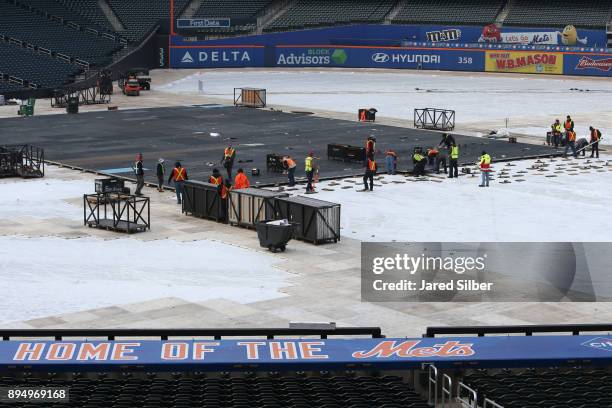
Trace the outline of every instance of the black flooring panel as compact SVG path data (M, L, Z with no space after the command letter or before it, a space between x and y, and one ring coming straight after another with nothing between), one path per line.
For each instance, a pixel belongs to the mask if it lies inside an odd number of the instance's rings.
M253 183L270 183L286 181L286 176L264 170L267 153L290 154L298 163L297 177L304 176L304 157L311 149L319 158L321 178L363 173L362 164L327 160L327 143L336 143L363 146L368 134L377 137L377 159L380 169L384 171L384 151L392 147L399 155L399 171L412 169L411 153L414 146L426 147L438 144L441 134L426 131L350 121L323 118L305 114L230 107L185 106L181 107L95 112L72 115L48 115L0 120L0 144L29 143L45 148L46 159L98 171L124 169L132 166L136 153L143 152L148 181L155 180L154 170L158 157L164 157L169 171L176 160L182 161L192 179L206 180L214 167L218 167L225 147L230 141L237 148L237 162L234 169L242 167L250 173L251 168L261 168L261 177L250 177ZM528 157L555 153L554 149L544 146L521 144L511 144L504 140L495 140L455 135L461 151L461 163L474 163L484 148L495 159ZM130 172L116 174L132 177ZM220 133L219 137L212 137L210 133Z

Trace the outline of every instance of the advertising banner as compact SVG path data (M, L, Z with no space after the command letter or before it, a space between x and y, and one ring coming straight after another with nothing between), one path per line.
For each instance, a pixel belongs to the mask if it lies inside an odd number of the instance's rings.
M485 51L485 71L490 72L532 73L543 74L563 74L563 54L561 53L538 51L510 51L501 50L497 51Z
M230 28L230 18L201 18L199 19L177 19L176 28L222 28Z
M566 54L564 57L564 74L569 75L579 75L602 76L612 77L612 54Z
M213 47L186 46L182 47L170 47L170 66L173 68L221 68L244 67L260 67L264 66L264 47L257 46L247 47Z
M149 340L111 341L6 341L0 342L0 365L52 366L56 367L87 366L97 367L106 366L145 365L163 366L195 366L201 369L229 369L247 366L267 368L335 366L367 364L381 367L418 368L424 362L433 362L439 367L464 365L489 367L526 364L563 364L571 360L589 360L593 363L608 363L612 358L612 338L604 336L568 336L496 336L486 337L373 339L249 340L190 340L156 341Z
M483 53L479 51L474 51L447 49L435 49L400 47L276 47L276 67L335 67L394 68L469 71L482 71L484 67L484 60Z

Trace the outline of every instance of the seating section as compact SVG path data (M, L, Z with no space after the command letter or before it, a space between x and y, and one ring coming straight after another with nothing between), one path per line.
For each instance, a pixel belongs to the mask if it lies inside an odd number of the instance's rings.
M54 53L60 53L69 57L87 62L92 65L103 66L112 60L112 53L121 48L121 45L114 41L67 27L57 22L53 21L10 3L2 3L2 13L0 13L0 35L16 39L38 47L44 48Z
M505 21L505 25L536 26L542 26L563 27L570 24L578 27L593 28L605 28L607 23L612 19L612 3L608 0L578 0L570 2L563 0L515 0Z
M505 0L466 0L459 2L452 0L440 0L436 1L426 0L408 0L393 19L393 23L436 23L459 24L489 24L494 22L497 16L505 4Z
M145 36L151 32L161 19L169 19L170 13L170 0L107 0L112 9L122 23L126 31L118 33L131 41L141 41ZM189 0L174 0L175 15L179 17L189 3Z
M553 369L540 371L532 370L515 371L505 370L501 372L491 373L485 371L476 371L464 377L463 382L478 392L480 407L483 403L485 397L507 408L525 408L529 407L548 408L607 408L612 407L612 372L602 369Z
M227 0L223 1L213 0L203 0L200 6L194 15L194 18L219 17L234 18L246 19L255 16L269 4L272 0Z
M15 92L20 91L24 89L24 87L4 81L0 78L0 95L2 95L11 92Z
M70 64L50 56L38 54L32 50L28 50L16 45L0 42L0 73L21 79L31 84L35 84L39 87L52 88L60 86L67 82L70 78L81 70L75 65Z
M237 408L266 407L321 407L364 408L379 407L428 408L426 402L410 390L409 386L400 376L331 376L235 377L231 378L207 377L203 374L179 373L148 373L125 372L113 374L108 373L59 375L51 373L47 374L25 375L22 379L0 374L0 387L20 385L59 387L70 387L70 406L116 408L149 407L173 407L180 408L203 407L233 407ZM12 408L30 406L11 403ZM0 402L0 407L10 407Z
M365 0L357 2L350 0L338 0L334 1L320 0L298 0L295 5L268 26L266 31L280 31L284 29L293 29L305 27L312 27L356 23L371 23L382 22L387 14L390 12L395 3L393 0Z
M102 12L95 0L79 1L59 0L18 0L19 3L30 6L35 10L54 16L61 18L68 22L73 22L85 28L90 28L95 30L109 32L113 30L110 24Z

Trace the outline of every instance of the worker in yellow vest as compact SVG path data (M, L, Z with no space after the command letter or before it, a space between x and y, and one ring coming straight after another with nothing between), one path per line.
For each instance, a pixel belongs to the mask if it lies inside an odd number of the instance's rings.
M305 171L307 178L306 194L311 194L315 192L314 190L313 183L314 168L313 165L314 156L312 150L311 153L310 151L305 159Z
M422 155L422 150L419 148L414 150L413 157L413 175L416 176L424 176L425 174L425 166L427 162L427 160L423 154Z
M452 177L458 178L458 166L459 152L459 148L454 141L451 145L450 150L449 170L449 174L448 178L454 178Z
M489 187L489 177L491 169L491 157L485 152L487 151L482 151L482 154L480 158L479 165L481 173L481 183L478 187Z

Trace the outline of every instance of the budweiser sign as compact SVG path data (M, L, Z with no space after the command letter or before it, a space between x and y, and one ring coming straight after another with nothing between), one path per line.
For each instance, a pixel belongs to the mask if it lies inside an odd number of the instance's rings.
M579 61L575 69L597 69L603 71L610 71L612 68L612 58L599 59L597 60L584 56L579 60Z

